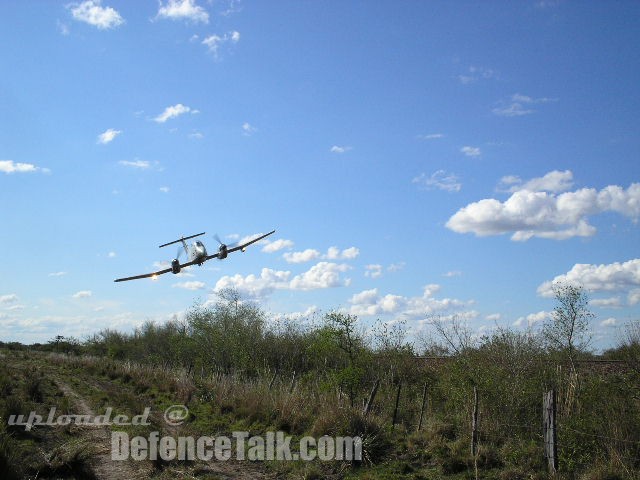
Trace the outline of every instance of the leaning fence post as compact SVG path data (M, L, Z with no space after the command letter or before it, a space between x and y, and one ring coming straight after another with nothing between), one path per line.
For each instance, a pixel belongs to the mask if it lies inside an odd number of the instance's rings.
M426 406L427 392L428 385L429 384L425 383L423 389L423 393L421 407L420 413L419 422L417 430L418 432L421 431L422 426L425 407Z
M369 413L378 390L380 383L380 379L376 379L376 381L373 388L371 392L368 400L364 408L363 413L365 416Z
M556 427L556 403L557 397L555 389L543 394L543 428L544 450L544 454L548 467L550 473L556 473L558 469L557 442Z

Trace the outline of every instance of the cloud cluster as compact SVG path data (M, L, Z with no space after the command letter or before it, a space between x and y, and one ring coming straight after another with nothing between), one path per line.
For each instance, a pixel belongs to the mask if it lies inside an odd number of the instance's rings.
M102 30L114 28L123 24L124 20L117 10L111 7L101 7L101 0L87 0L81 3L72 3L67 7L71 12L74 19L96 27Z
M430 175L423 173L412 179L412 183L420 185L428 189L438 188L437 189L449 192L458 192L461 190L462 186L457 175L442 170L438 170Z
M567 273L556 276L553 280L544 282L538 287L537 292L541 296L550 298L554 296L552 287L554 283L566 283L580 285L590 292L616 292L627 293L627 302L630 306L640 302L640 259L633 259L622 263L618 262L597 265L591 264L576 264ZM618 299L605 299L604 304L599 306L616 306Z
M235 44L239 42L240 38L240 33L237 31L231 31L221 36L216 34L210 35L203 40L202 43L204 45L208 48L209 52L213 54L217 58L218 56L219 48L223 45L228 43Z
M161 2L159 8L156 18L175 20L185 20L197 23L203 23L207 24L209 21L209 15L205 9L197 5L194 0L168 0L166 5Z
M558 100L544 97L542 98L535 98L517 93L512 95L509 99L501 101L497 107L492 110L495 115L507 117L515 117L528 115L533 113L536 111L531 106L538 104L542 104L556 101Z
M46 168L41 168L29 163L17 163L11 160L0 160L0 172L7 174L20 173L33 173L37 172L46 173L50 173L50 170Z
M468 306L472 303L450 298L439 299L434 296L440 290L440 286L436 284L429 284L423 287L422 295L413 297L391 294L381 295L377 288L362 291L352 296L349 300L350 306L349 313L359 316L373 316L386 315L401 316L419 320L433 314L455 310ZM476 316L478 312L467 312L471 317Z
M571 185L572 176L571 172L554 172L549 173L543 177L531 180L523 184L504 202L494 199L484 199L470 204L457 211L446 223L447 228L459 233L473 233L479 236L485 236L512 233L511 239L515 241L525 241L533 237L561 240L577 236L587 237L595 234L596 228L588 223L588 216L609 212L615 212L630 218L635 221L640 217L640 183L633 183L626 189L616 185L611 185L599 190L592 188L584 188L571 192L557 193L558 189L566 188ZM516 182L516 177L509 177L509 181Z
M331 288L350 285L350 280L341 278L341 274L351 269L349 265L323 261L318 263L305 272L295 276L289 271L280 271L267 268L263 268L260 275L250 274L246 276L238 274L231 276L224 276L218 280L214 288L215 292L228 288L233 288L250 298L261 298L269 295L277 290L297 290L304 291Z
M336 260L351 260L356 258L359 254L359 249L356 247L352 247L342 250L337 247L331 246L324 255L319 251L315 249L307 249L303 251L295 252L285 252L282 257L289 263L303 263L317 259Z

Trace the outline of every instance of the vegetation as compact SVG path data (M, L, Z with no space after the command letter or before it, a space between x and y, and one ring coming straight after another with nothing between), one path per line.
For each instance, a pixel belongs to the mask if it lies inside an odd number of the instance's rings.
M475 465L479 477L501 479L547 478L541 431L542 393L554 388L558 395L558 426L559 478L602 479L640 478L640 322L629 323L617 347L603 355L610 363L600 362L586 350L588 299L582 290L564 286L556 290L557 307L552 319L539 331L516 331L500 327L481 337L474 336L462 319L431 318L437 337L424 340L420 352L407 340L404 325L378 325L366 331L356 317L338 312L301 322L271 320L258 305L242 300L236 291L225 291L214 306L195 305L182 320L159 325L149 322L131 334L106 329L83 342L58 338L27 353L18 345L6 345L4 370L0 370L0 416L55 404L69 410L51 377L78 379L72 386L86 395L97 411L111 405L128 414L138 414L149 404L158 412L175 403L187 405L191 416L182 428L191 435L227 434L238 429L260 435L268 431L283 431L294 436L360 435L364 440L363 462L261 462L265 472L292 478L473 478ZM11 432L3 421L0 431L0 469L16 477L39 471L39 478L62 476L59 463L80 472L89 463L86 445L70 443L74 448L57 448L64 458L25 472L22 466L30 450L23 432ZM479 448L475 457L470 453L473 387L480 393ZM152 465L151 475L172 477L184 464ZM55 445L68 445L72 432L60 431ZM34 365L48 376L27 374ZM207 471L190 466L192 477ZM22 365L22 370L10 370L8 365ZM421 414L425 417L419 432L418 425ZM370 410L363 408L371 398Z

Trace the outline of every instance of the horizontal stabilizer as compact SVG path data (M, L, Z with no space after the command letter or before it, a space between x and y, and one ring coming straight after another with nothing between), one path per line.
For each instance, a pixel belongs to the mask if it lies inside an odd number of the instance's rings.
M160 248L187 240L193 238L203 235L205 235L206 231L201 233L185 237L183 237L179 239L159 246L159 248Z

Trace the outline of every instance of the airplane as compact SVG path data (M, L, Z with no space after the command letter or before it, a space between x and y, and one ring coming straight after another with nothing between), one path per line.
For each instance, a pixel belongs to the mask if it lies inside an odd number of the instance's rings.
M199 240L195 241L189 247L185 241L197 237L207 234L205 232L185 237L179 239L159 246L161 248L181 242L185 252L189 258L188 262L181 264L178 258L172 260L170 268L146 274L116 279L114 282L119 282L152 277L150 278L154 279L160 275L170 272L174 274L178 274L182 268L196 264L201 265L206 261L215 258L222 260L229 254L239 250L245 252L248 246L274 233L275 229L270 232L260 236L241 245L234 246L230 248L219 239L216 234L215 238L220 244L218 252L209 256L203 243ZM179 257L182 250L178 249L178 257Z

